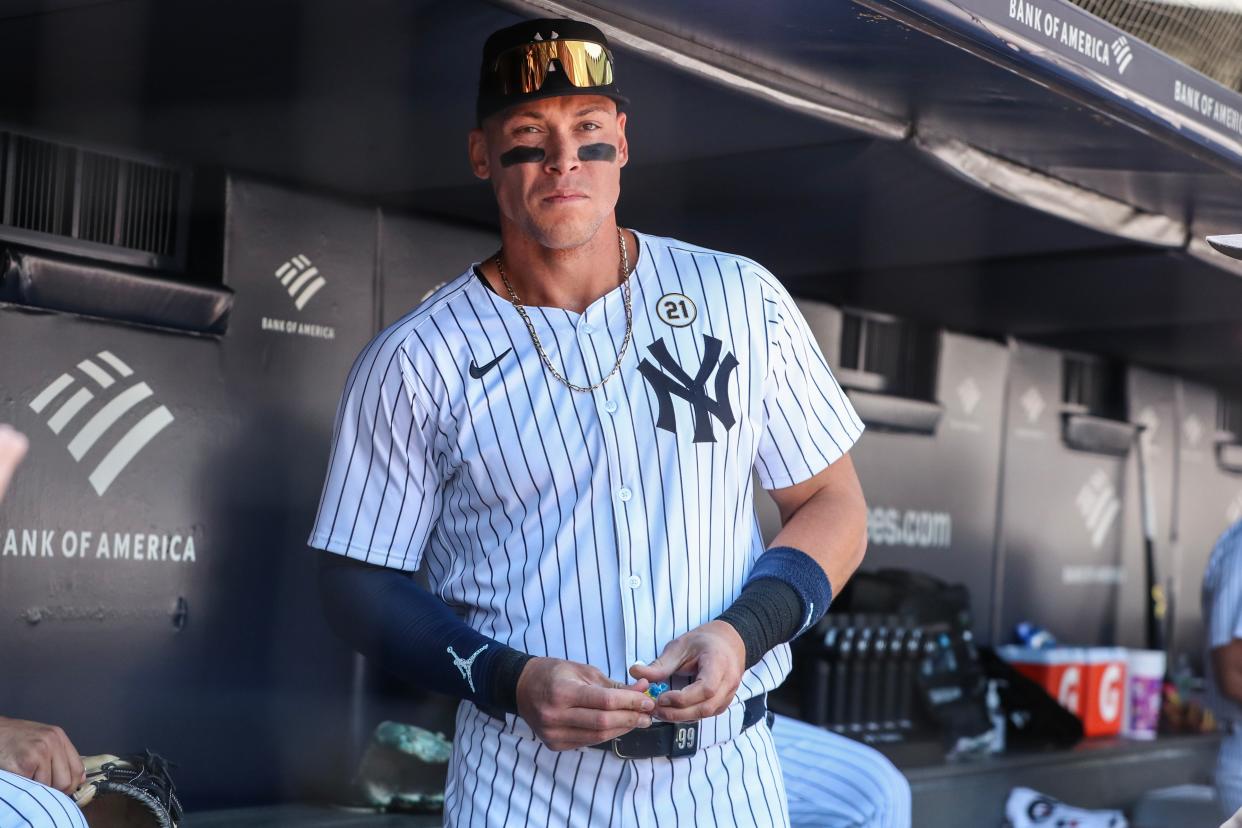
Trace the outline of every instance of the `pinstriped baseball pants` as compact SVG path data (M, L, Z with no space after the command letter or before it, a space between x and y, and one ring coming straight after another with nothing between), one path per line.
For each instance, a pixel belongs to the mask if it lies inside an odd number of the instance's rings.
M86 828L87 824L82 812L76 804L61 792L20 776L0 770L0 828Z
M783 779L770 728L762 721L731 740L703 748L692 756L673 759L623 760L598 749L551 752L536 739L507 732L500 723L465 702L458 709L454 751L449 763L444 825L452 828L499 828L503 826L590 826L594 828L661 828L709 826L724 828L786 828L789 824Z
M797 828L908 828L911 824L911 790L907 779L888 759L874 749L851 739L789 717L777 716L773 729L777 751L784 773L791 824Z

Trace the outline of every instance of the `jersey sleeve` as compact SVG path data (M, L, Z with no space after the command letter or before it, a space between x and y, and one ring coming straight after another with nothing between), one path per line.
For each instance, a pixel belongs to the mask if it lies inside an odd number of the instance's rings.
M1219 540L1222 545L1232 545L1233 548L1220 548L1213 553L1222 556L1223 565L1218 568L1211 601L1208 609L1206 621L1210 650L1226 645L1236 638L1242 638L1242 565L1241 549L1236 548L1242 541L1242 534L1232 531Z
M864 427L829 367L805 319L789 294L772 275L762 271L760 275L768 341L768 365L764 389L764 425L758 445L755 466L761 485L766 489L782 488L803 482L826 468L846 453L862 434Z
M335 418L330 458L316 519L308 543L314 547L375 564L408 571L417 569L441 507L441 484L445 477L445 463L435 405L419 377L402 337L381 335L360 354L349 375Z

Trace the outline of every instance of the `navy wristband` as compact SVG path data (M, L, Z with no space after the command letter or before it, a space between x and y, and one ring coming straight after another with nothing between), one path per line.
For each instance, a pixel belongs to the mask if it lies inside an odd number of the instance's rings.
M765 578L773 578L788 584L797 594L800 601L803 618L799 628L790 638L795 637L811 627L827 612L833 596L832 586L819 563L802 551L792 547L771 547L757 559L746 584Z
M746 646L745 667L750 668L775 646L793 639L814 625L826 611L832 599L831 585L819 564L808 555L791 547L774 547L760 556L738 599L717 618L733 626Z

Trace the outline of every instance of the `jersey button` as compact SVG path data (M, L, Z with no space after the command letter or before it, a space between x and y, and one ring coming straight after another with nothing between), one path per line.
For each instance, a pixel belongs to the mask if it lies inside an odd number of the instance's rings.
M604 410L610 414L616 412L618 405L615 400L607 400L604 404Z
M589 335L593 333L595 329L591 324L587 323L583 323L580 327L581 332L584 334Z
M623 487L618 490L617 494L618 498L622 501L629 501L632 496L632 491L627 487Z
M631 575L628 579L628 584L631 589L638 589L642 584L642 580L639 576L635 575Z

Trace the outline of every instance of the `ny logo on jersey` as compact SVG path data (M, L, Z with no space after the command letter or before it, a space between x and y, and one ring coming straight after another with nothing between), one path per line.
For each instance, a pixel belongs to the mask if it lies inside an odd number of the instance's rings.
M669 353L663 339L658 339L647 348L660 367L645 358L638 369L658 395L659 410L656 424L659 428L676 434L676 417L672 398L674 394L690 403L694 419L694 443L716 442L710 418L714 416L727 430L734 425L735 419L728 396L728 379L739 363L731 352L720 360L722 341L703 333L704 347L703 361L692 379ZM707 395L706 384L714 369L716 373L714 385L715 400Z

